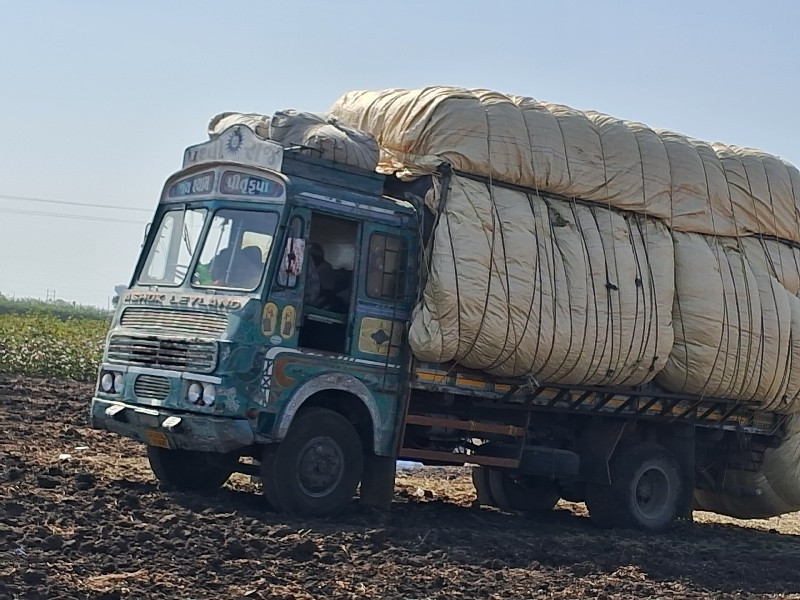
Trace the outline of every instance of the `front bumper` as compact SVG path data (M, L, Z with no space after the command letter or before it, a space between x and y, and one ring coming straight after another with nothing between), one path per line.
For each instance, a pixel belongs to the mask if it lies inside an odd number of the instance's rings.
M256 441L250 423L245 419L226 418L164 410L94 397L92 401L90 415L92 428L103 429L152 445L190 450L226 453L250 446Z

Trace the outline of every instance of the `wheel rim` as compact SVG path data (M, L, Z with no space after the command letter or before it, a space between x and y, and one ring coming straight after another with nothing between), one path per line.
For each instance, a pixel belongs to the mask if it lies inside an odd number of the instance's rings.
M634 502L639 514L648 519L658 518L668 506L671 493L671 488L669 478L663 470L655 468L648 468L641 473L634 488Z
M331 493L341 482L344 472L344 454L338 443L333 438L326 436L318 436L308 441L301 450L298 457L297 470L297 482L302 492L309 497L323 497Z

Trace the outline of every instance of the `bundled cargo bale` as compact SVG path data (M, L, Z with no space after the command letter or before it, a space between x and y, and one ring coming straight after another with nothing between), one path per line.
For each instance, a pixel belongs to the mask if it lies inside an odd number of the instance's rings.
M738 240L744 254L747 258L752 270L757 273L767 273L777 281L786 294L790 309L789 337L790 341L789 361L786 366L787 378L787 386L783 398L778 398L768 403L767 407L777 412L786 413L800 411L800 296L800 250L779 241L751 237Z
M652 379L665 363L672 345L673 262L672 241L666 227L656 220L574 202L570 203L454 176L441 207L436 205L444 192L438 188L432 198L433 208L442 212L434 234L430 273L423 298L412 319L409 342L419 359L441 362L454 360L466 366L505 376L531 375L541 381L575 384L605 384L636 385Z
M701 142L673 132L653 130L644 125L621 120L595 112L583 112L554 104L489 91L447 87L433 87L419 90L352 91L341 97L330 111L347 124L375 135L381 148L380 169L385 172L416 173L433 171L443 160L452 164L456 169L563 196L574 197L661 218L673 230L727 236L761 233L800 242L800 171L777 158L758 151Z
M748 401L756 399L768 410L790 411L796 409L797 381L791 376L793 359L800 360L800 356L793 344L800 330L793 328L792 303L800 304L800 300L790 294L770 272L749 260L746 250L739 239L720 238L674 232L675 282L675 301L673 311L675 342L667 364L657 377L658 382L671 391Z
M738 242L747 258L753 269L768 273L777 279L782 286L793 296L800 296L800 249L776 240L754 237L741 238Z
M785 439L779 447L766 449L760 470L736 469L725 470L725 484L728 489L746 491L746 493L730 494L700 490L695 491L696 508L740 518L767 518L800 510L800 429L800 415L793 415L787 419Z
M376 169L379 156L379 149L373 136L340 123L336 118L291 110L277 111L272 117L253 113L247 114L231 112L218 114L210 122L208 128L209 137L213 139L227 128L237 124L246 125L262 138L272 140L286 146L298 145L310 148L318 152L320 157L336 162L372 171Z

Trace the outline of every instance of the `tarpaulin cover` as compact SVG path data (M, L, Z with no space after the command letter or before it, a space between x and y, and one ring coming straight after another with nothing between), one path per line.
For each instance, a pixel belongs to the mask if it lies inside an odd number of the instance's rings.
M765 236L800 242L800 217L795 193L800 193L800 173L790 164L762 152L703 142L597 113L484 90L437 87L424 89L349 92L339 99L330 112L342 121L373 134L381 146L380 170L406 176L431 172L445 161L462 172L484 177L484 183L455 175L449 191L437 190L430 198L434 211L441 211L433 242L431 272L412 323L410 341L416 355L423 360L456 361L469 367L504 375L531 375L544 382L603 384L635 384L654 379L671 391L757 402L770 411L791 412L800 409L800 253L786 243ZM501 181L528 189L528 193L502 187Z
M377 167L379 149L373 136L340 123L336 118L291 110L277 111L272 117L253 113L246 114L232 112L222 113L211 119L208 128L209 137L213 138L229 127L238 124L248 125L259 137L272 140L286 146L303 146L315 150L318 156L336 162L372 171Z

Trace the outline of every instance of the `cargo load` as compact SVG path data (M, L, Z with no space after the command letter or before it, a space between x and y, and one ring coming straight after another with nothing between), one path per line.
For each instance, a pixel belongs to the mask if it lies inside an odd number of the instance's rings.
M583 112L565 106L490 91L445 87L432 87L416 90L352 91L340 97L330 112L344 123L375 136L381 148L380 168L386 172L416 173L433 171L443 160L458 170L493 178L535 190L598 203L660 218L672 230L723 236L765 234L800 243L800 171L789 163L760 151L695 140L681 134L659 130L592 111Z
M657 220L637 215L626 216L602 207L568 203L457 177L452 179L434 236L430 277L410 329L410 343L420 359L437 362L457 361L465 366L504 376L532 375L539 380L559 383L636 385L651 380L665 364L673 342L671 315L674 292L672 242L667 228Z
M731 469L726 471L726 487L731 490L730 494L700 490L695 491L695 508L719 513L739 518L767 518L800 510L800 415L792 415L787 421L785 439L779 447L766 449L761 469ZM740 492L746 490L745 495Z
M209 137L213 139L227 128L239 124L246 125L256 133L259 137L277 142L285 146L303 146L313 151L321 158L372 171L377 167L379 151L376 141L371 135L341 124L333 117L325 117L311 113L292 110L278 111L271 117L262 114L229 112L219 114L212 118L208 126Z
M456 170L448 189L436 186L427 203L439 216L433 236L430 269L423 296L412 321L410 339L413 351L422 360L448 361L500 375L531 376L540 381L575 384L636 385L653 379L670 391L756 402L768 410L789 413L800 409L800 284L800 252L791 245L800 241L800 171L786 162L762 152L704 142L592 112L487 91L445 88L349 92L337 101L330 112L342 122L374 135L381 148L379 170L406 178L433 173L445 162Z
M800 300L781 283L757 240L742 238L724 238L674 232L675 280L675 301L672 313L675 333L675 343L666 365L656 378L658 382L671 391L739 400L757 399L765 409L784 413L797 411L800 391ZM796 277L796 267L787 263L782 271L792 279Z

